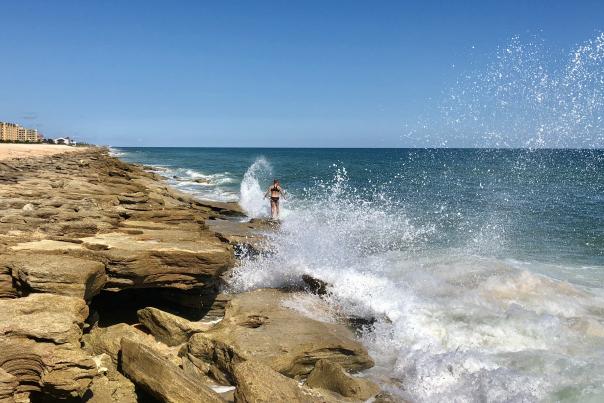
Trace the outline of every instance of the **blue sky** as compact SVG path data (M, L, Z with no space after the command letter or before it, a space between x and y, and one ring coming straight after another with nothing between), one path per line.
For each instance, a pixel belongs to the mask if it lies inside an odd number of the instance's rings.
M40 128L48 136L71 135L99 144L142 146L371 146L397 147L414 146L412 138L401 136L405 125L429 108L463 71L487 61L498 47L515 35L539 35L547 44L566 50L604 30L604 1L416 1L211 1L0 1L3 19L0 35L2 96L0 100L0 119Z

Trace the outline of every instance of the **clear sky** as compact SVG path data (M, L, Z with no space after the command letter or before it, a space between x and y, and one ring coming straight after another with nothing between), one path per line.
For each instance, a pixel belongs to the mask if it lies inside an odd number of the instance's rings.
M461 72L485 59L514 36L537 34L556 47L569 49L604 29L604 1L324 1L53 1L1 0L0 49L2 53L0 119L40 128L47 136L71 135L98 144L142 146L374 146L397 147L414 146L412 139L401 137L405 122L414 120Z

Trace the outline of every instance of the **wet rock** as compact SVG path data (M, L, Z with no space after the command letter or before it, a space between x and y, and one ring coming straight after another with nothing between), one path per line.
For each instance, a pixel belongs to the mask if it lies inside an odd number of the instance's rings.
M8 258L3 266L10 270L18 288L26 293L32 292L49 293L77 297L89 300L100 292L106 282L105 266L97 261L86 260L69 256L23 253L19 253Z
M307 286L310 292L321 296L326 294L327 292L328 283L322 280L318 279L306 274L302 275L302 279Z
M137 315L140 323L144 325L156 339L170 346L175 346L186 342L193 334L209 330L212 326L212 324L200 322L193 322L153 307L148 307L138 311Z
M342 401L330 396L326 396L318 391L299 385L297 381L287 377L277 372L271 368L261 363L249 360L235 365L233 369L233 374L236 384L235 401L244 403L279 402L335 402Z
M124 337L121 342L122 354L122 370L129 378L159 400L166 402L191 402L195 401L210 402L225 402L220 396L207 386L188 376L181 368L167 360L159 353L150 347Z
M339 394L345 397L356 398L364 401L378 394L381 389L375 384L367 379L353 377L346 373L339 364L325 360L317 361L313 370L309 375L305 384L310 387L316 389L325 389Z
M355 371L369 368L374 365L365 348L355 340L353 334L344 326L316 321L281 305L290 295L277 290L267 289L240 294L233 297L227 306L224 319L207 332L194 334L189 340L183 353L190 354L211 365L214 371L221 372L227 380L232 374L232 365L253 358L289 377L304 376L310 373L318 360L324 359L339 363L348 370Z
M217 234L220 238L234 246L241 256L249 256L261 253L266 253L270 252L270 246L264 234L267 229L262 223L257 222L243 222L221 219L207 221L209 228Z

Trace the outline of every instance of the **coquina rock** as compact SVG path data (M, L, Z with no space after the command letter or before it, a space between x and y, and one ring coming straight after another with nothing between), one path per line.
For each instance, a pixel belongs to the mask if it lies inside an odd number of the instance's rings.
M34 292L48 293L71 296L89 300L100 292L106 282L105 267L101 262L60 255L37 254L27 253L18 253L7 258L3 265L6 269L10 270L18 289L25 293Z
M75 347L79 347L84 322L88 315L88 308L84 300L78 298L49 294L33 294L22 298L0 300L0 337L9 337L15 339L22 339L39 340L56 344L70 344Z
M248 361L236 364L233 368L233 374L236 385L235 400L236 403L261 403L284 402L325 403L333 403L342 401L333 396L330 396L298 384L298 382L279 373L267 366L259 362L250 360Z
M193 322L172 314L153 307L147 307L136 312L140 323L145 326L156 339L170 346L175 346L186 342L193 334L209 330L214 324L201 322Z
M376 396L380 391L379 386L366 379L353 377L346 373L344 369L339 364L326 360L319 360L305 382L306 386L316 389L324 389L329 390L345 397L354 398L364 401Z
M110 357L106 354L101 354L92 358L96 364L99 375L94 378L89 388L89 392L93 395L87 399L87 403L108 403L112 402L119 403L136 403L138 400L134 384L116 369Z
M189 196L170 189L154 174L111 157L101 149L66 155L20 160L17 167L4 167L11 178L8 185L0 185L0 250L7 250L7 255L39 255L48 261L49 265L36 265L33 260L19 262L19 268L9 280L6 270L0 272L0 297L13 297L12 279L16 279L22 292L47 292L81 296L81 290L85 299L92 297L103 281L100 275L93 280L89 276L101 274L96 269L102 263L106 269L106 282L102 287L109 290L119 291L127 288L166 288L189 290L214 287L220 282L219 276L234 265L233 246L207 228L205 220L218 217L222 214L241 214L236 205L200 202ZM89 261L78 271L73 271L69 257ZM59 262L63 257L66 263L62 266L55 265L53 259ZM28 205L34 205L34 209L22 209ZM63 279L67 286L61 287ZM52 265L53 270L44 270Z
M181 368L166 359L159 353L150 347L124 337L122 341L122 370L130 379L161 401L173 403L205 402L214 403L225 402L217 393L197 380L189 377Z
M18 294L17 290L14 286L10 268L3 266L5 265L0 265L0 299L5 298L15 298Z
M5 401L10 402L13 398L16 391L19 385L19 381L17 377L9 373L5 369L0 368L0 401Z
M317 361L323 359L338 363L348 370L357 371L373 367L373 361L363 346L355 340L352 332L342 325L316 321L282 305L283 301L291 296L286 293L271 289L266 289L235 295L227 305L224 320L206 332L194 334L181 352L183 356L189 354L209 364L214 372L221 372L224 379L232 379L233 365L251 359L256 360L289 377L305 376L312 371Z
M130 325L124 323L120 323L104 328L96 327L89 333L83 336L82 340L84 349L93 355L106 354L110 357L115 367L119 366L119 355L121 348L121 340L125 337L143 344L150 345L156 345L157 343L153 337ZM177 360L175 353L174 360ZM157 349L162 349L158 345Z
M14 396L31 392L41 392L48 396L58 399L82 397L97 373L94 361L80 349L80 341L84 322L89 310L82 299L50 294L33 294L27 297L0 300L0 365L0 369L14 377L18 384L12 392ZM9 385L14 386L13 378L9 378Z

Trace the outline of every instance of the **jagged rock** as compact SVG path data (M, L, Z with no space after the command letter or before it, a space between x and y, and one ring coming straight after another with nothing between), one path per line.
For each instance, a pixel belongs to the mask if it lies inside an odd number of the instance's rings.
M101 262L81 259L67 256L24 253L19 253L8 258L7 262L3 264L6 268L10 269L18 287L27 292L36 292L58 294L82 298L88 300L99 293L106 281L105 267Z
M126 338L147 344L152 342L152 338L148 335L132 326L122 323L104 328L96 327L89 333L83 336L82 340L84 345L84 349L93 355L106 354L111 358L113 365L117 366L119 361L119 354L121 347L121 342L122 338Z
M54 254L65 253L84 256L95 250L98 257L106 262L108 280L105 288L109 290L118 290L128 288L166 287L185 290L205 287L218 283L220 275L233 266L234 262L232 247L221 241L214 234L198 232L194 226L181 224L177 228L156 230L146 229L134 234L119 232L104 233L81 239L82 243L65 242L45 239L17 244L11 249L28 253L50 253Z
M95 363L79 348L83 325L88 313L88 308L82 299L51 294L33 294L28 297L0 300L0 364L0 368L17 378L18 384L15 394L37 391L55 398L82 397L96 372Z
M305 384L310 387L316 389L325 389L339 394L345 397L356 398L364 401L378 394L381 389L375 384L367 379L353 377L346 373L344 369L339 364L325 360L319 360L312 371L309 375Z
M168 287L180 289L200 288L217 282L220 275L233 266L232 248L212 235L203 235L188 228L167 230L145 230L139 235L116 233L101 234L91 238L84 238L83 241L92 245L103 245L106 250L99 252L107 259L108 289L118 289L130 287Z
M26 212L33 212L35 210L35 206L31 203L26 203L22 208L23 211Z
M319 402L325 403L342 401L333 397L324 395L318 391L299 385L297 381L287 377L279 373L262 363L251 360L234 365L233 374L236 385L235 402L240 403L261 403L284 402L304 402L308 403Z
M216 392L195 379L191 378L181 369L176 365L167 360L160 354L153 349L130 339L124 338L121 343L122 353L122 370L128 377L158 399L165 402L191 402L195 401L206 402L225 402Z
M92 380L97 373L94 361L81 350L72 345L58 345L14 337L10 338L0 338L0 368L15 377L19 383L14 392L16 394L34 392L41 392L48 396L58 399L83 397Z
M180 317L152 307L147 307L136 312L140 323L144 325L156 339L170 346L175 346L187 342L191 335L195 333L206 331L212 327L212 323L192 322Z
M264 221L257 221L243 222L221 219L216 219L207 222L208 227L218 235L222 239L228 242L236 248L240 255L254 255L265 252L270 252L270 245L263 233L270 228Z
M90 403L105 403L109 402L124 403L135 403L138 401L135 389L135 385L127 378L117 371L110 357L106 354L102 354L93 358L97 365L97 369L100 375L94 378L89 389L92 394L86 401Z
M306 274L302 274L302 279L307 286L310 292L321 296L327 294L327 289L330 285L328 283L322 280L318 279Z
M180 355L190 354L211 365L213 371L221 372L224 379L232 379L232 365L250 359L255 359L290 377L309 375L318 359L326 359L338 363L348 370L357 371L373 366L373 362L364 347L354 340L353 335L345 326L321 322L308 318L293 310L282 306L282 302L291 296L278 290L266 289L235 295L227 306L224 319L207 332L193 334Z
M12 400L15 393L19 385L18 378L11 374L5 371L4 369L0 368L0 401L8 401Z
M18 294L16 289L13 284L13 280L10 269L0 264L0 299L5 298L15 298Z
M79 347L79 342L82 335L82 329L84 322L88 315L88 307L82 299L51 294L33 294L27 297L0 300L0 337L26 338L51 342L55 344L63 344L70 343L75 346Z

